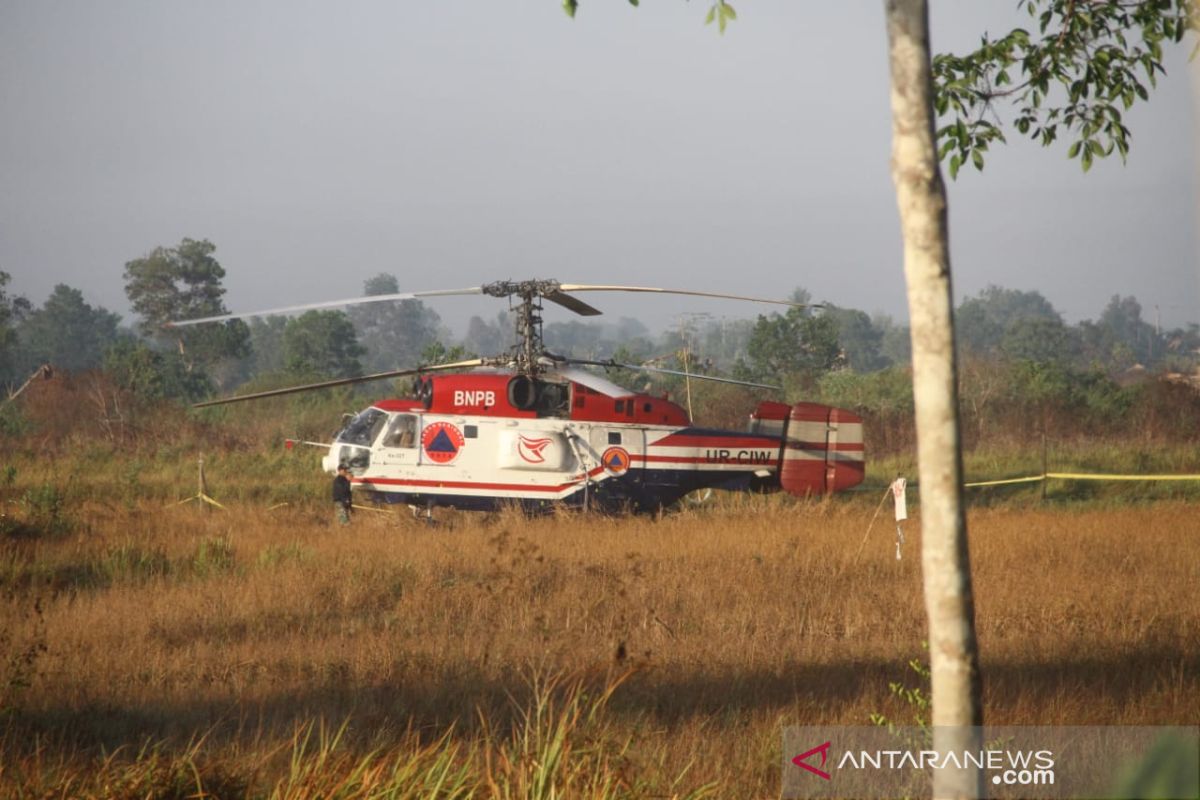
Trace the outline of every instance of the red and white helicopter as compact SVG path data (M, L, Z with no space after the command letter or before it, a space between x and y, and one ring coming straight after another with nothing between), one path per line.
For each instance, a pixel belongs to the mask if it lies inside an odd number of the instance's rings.
M209 401L198 406L238 402L365 381L416 375L412 397L379 400L350 420L329 445L321 465L331 475L342 462L351 466L353 489L373 500L430 509L437 506L487 510L512 502L534 511L565 504L614 511L655 511L705 488L779 490L802 496L832 492L855 486L865 477L862 418L848 411L814 403L761 402L751 414L745 432L693 426L685 409L665 398L628 390L582 367L614 367L680 374L688 373L606 362L571 359L548 352L542 338L543 299L588 317L602 313L573 295L589 291L619 291L690 295L792 305L781 301L695 291L607 285L563 284L553 280L499 281L475 288L382 295L189 320L175 326L362 303L469 294L512 299L518 342L507 354L304 385ZM692 373L690 378L746 383Z

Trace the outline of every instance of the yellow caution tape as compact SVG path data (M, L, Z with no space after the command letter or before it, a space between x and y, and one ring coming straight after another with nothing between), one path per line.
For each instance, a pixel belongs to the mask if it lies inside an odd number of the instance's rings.
M1040 475L1034 476L999 480L964 483L964 488L987 486L991 486L1034 482L1039 482L1045 479L1045 476Z
M228 510L227 508L206 494L200 493L200 494L189 497L174 504L170 507L174 507L198 500L207 503L223 510Z
M1200 480L1200 474L1180 475L1109 475L1074 473L1047 473L1046 477L1069 480L1108 480L1119 481L1188 480Z
M1090 473L1056 473L1052 472L1042 475L1030 476L1017 478L963 483L964 488L982 487L1024 483L1039 482L1050 479L1094 481L1195 481L1200 480L1200 474L1129 475L1094 474Z
M214 499L205 494L202 493L198 495L199 499L212 505L223 510L227 510L226 507L221 504Z
M389 511L389 510L355 504L351 507L359 510L373 511L372 512L389 514L393 512Z

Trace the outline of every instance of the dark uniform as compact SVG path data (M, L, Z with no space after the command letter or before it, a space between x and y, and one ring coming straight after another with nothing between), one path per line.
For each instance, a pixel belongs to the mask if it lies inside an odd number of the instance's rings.
M335 508L336 521L342 525L349 525L352 505L351 487L348 468L343 465L338 468L337 474L333 481L332 492L332 497Z

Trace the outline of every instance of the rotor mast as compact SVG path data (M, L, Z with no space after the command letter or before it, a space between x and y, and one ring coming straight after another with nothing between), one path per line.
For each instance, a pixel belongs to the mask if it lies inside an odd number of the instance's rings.
M540 370L539 360L545 352L543 336L542 298L557 293L560 286L559 282L551 280L499 281L482 286L483 293L490 296L517 298L518 302L514 310L515 320L516 343L512 350L514 367L517 372L532 378L537 376Z

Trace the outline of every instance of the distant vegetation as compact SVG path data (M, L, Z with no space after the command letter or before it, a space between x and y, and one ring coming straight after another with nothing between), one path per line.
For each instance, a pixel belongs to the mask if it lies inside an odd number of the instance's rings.
M118 315L86 303L80 290L59 284L41 306L6 291L10 276L0 272L0 384L13 391L45 362L85 383L71 390L96 412L87 418L113 437L136 429L146 415L166 413L162 407L220 394L500 353L513 344L513 325L506 310L489 319L473 317L463 340L455 340L434 311L415 299L350 308L178 329L163 327L164 321L225 314L223 270L211 242L186 239L173 248L159 247L125 265L126 292L138 316L133 326L122 325ZM962 302L957 311L962 410L968 447L983 442L1118 436L1194 441L1200 436L1200 325L1163 330L1133 297L1114 296L1094 319L1070 325L1042 294L992 286ZM545 324L547 347L563 355L735 377L781 386L787 400L813 399L852 408L867 418L869 445L876 454L908 452L913 442L908 329L891 318L826 303L739 320L681 313L661 335L634 318L595 322L573 319ZM664 393L690 406L699 423L740 427L758 397L779 395L630 370L616 370L611 377L635 390ZM407 386L368 385L360 390L283 403L293 419L316 407L326 408L325 422L381 393L406 393ZM0 432L19 433L39 425L60 429L66 422L11 403L0 414ZM364 282L364 295L392 294L401 290L397 277L382 273ZM790 299L803 305L815 302L808 292L798 288ZM239 412L211 412L202 419L239 418Z

